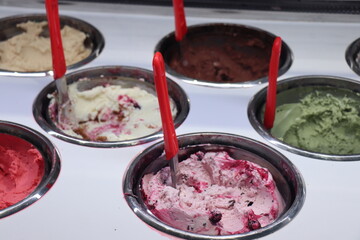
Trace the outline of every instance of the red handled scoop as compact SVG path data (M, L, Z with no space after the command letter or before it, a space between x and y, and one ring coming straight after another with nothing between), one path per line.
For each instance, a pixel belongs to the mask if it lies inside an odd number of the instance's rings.
M274 122L275 118L276 104L277 82L279 63L281 48L282 41L280 37L276 37L273 44L270 62L269 69L269 82L267 92L267 96L264 117L264 124L265 128L270 129L273 127Z
M58 6L58 0L46 0L45 5L46 3L46 9L51 42L52 58L53 65L54 79L60 78L64 76L66 71L66 66L63 48L61 36L60 31L60 24Z
M181 41L185 35L187 31L186 19L185 18L184 5L183 0L173 0L173 5L175 21L175 37L176 41Z
M54 79L55 81L58 93L58 97L57 101L58 107L58 122L61 124L69 124L76 125L75 117L72 111L71 107L71 103L69 99L66 78L65 79L66 65L61 37L60 28L60 23L58 7L58 0L46 0L45 2L48 22L48 26L50 34L52 57Z
M166 159L170 161L170 165L172 182L172 186L176 188L176 183L178 168L178 152L179 148L171 111L166 78L164 62L162 54L160 52L156 52L153 59L153 68L155 85L159 103L164 137L164 144Z

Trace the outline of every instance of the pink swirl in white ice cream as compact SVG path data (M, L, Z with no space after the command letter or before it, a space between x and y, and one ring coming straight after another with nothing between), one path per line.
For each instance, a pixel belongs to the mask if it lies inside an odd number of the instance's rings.
M155 133L161 129L161 122L158 101L156 96L138 87L125 88L119 85L112 85L108 84L97 86L89 90L79 91L78 86L79 82L84 81L92 81L85 78L69 85L69 97L71 101L78 126L74 127L70 125L62 126L58 125L66 134L87 140L98 141L118 141L139 138ZM56 107L53 95L53 100L49 107L50 116L56 123ZM176 116L177 110L173 101L171 99L171 105L173 116Z

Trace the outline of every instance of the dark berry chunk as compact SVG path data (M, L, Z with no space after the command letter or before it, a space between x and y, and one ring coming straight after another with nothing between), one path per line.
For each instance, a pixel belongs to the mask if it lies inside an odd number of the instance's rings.
M235 200L232 200L228 201L229 205L228 208L230 208L234 206L236 201Z
M209 221L214 225L216 225L222 218L222 214L219 212L211 212L211 216L209 217Z
M258 220L249 219L248 224L249 229L251 230L255 230L261 228L261 226Z
M203 158L205 154L204 153L199 151L200 152L196 152L195 154L197 158L198 161L201 161Z
M248 207L252 206L254 202L250 201L249 202L247 205Z

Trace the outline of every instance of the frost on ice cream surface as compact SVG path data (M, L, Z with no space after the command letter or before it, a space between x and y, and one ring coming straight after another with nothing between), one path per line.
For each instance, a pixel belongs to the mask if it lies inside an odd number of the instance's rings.
M242 233L263 227L273 222L280 215L284 208L284 202L269 171L252 162L232 159L226 152L199 152L179 163L178 185L176 189L170 186L171 180L169 167L165 167L155 174L146 174L142 180L142 189L146 203L153 214L166 223L179 229L196 233L212 235L226 235Z
M156 96L138 87L125 88L119 85L113 85L107 84L97 86L88 90L82 91L78 91L78 84L82 81L92 81L86 78L69 85L69 95L78 125L76 128L69 125L57 126L67 134L78 138L95 141L118 141L139 138L155 133L161 129L161 119L159 109L158 100ZM50 115L54 122L56 122L56 105L53 97L53 100L49 107ZM175 104L171 100L171 109L174 118L177 112Z

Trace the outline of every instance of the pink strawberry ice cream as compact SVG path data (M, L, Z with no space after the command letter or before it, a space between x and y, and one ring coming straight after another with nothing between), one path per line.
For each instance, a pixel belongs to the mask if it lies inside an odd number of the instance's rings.
M34 191L41 181L44 174L44 160L40 152L30 143L18 137L2 133L0 133L0 210L8 207L26 198L30 193Z
M231 158L227 152L198 152L193 154L186 160L179 163L178 184L176 189L171 186L170 168L166 167L154 174L146 174L142 180L142 188L146 203L153 214L166 223L176 228L183 230L201 234L214 235L227 235L243 233L263 227L273 222L280 215L284 208L284 201L278 190L270 172L256 164L245 160L236 160Z

